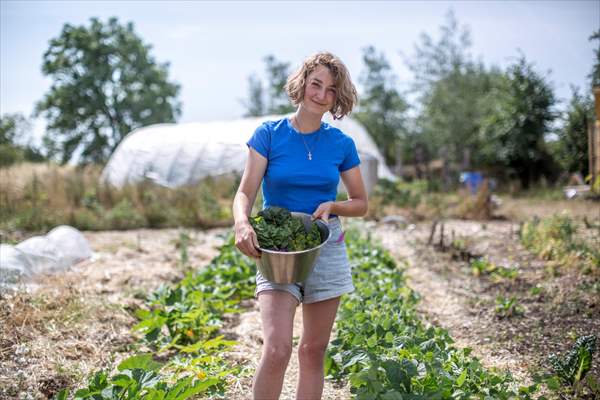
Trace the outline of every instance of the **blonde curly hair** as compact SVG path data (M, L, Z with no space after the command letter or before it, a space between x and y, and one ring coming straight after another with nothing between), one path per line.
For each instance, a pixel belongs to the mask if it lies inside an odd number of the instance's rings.
M349 114L358 101L357 91L351 80L349 72L346 67L339 58L328 52L319 52L305 59L301 67L289 76L285 85L285 89L292 103L297 106L303 101L305 90L307 77L320 65L327 67L333 76L336 90L336 99L333 107L329 110L335 119L340 119Z

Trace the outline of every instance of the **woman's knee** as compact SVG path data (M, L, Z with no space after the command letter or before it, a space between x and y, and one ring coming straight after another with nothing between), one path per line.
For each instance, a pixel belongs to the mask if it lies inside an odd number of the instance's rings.
M302 359L308 361L312 361L316 362L321 363L324 358L328 343L308 342L300 343L298 350L298 356Z
M265 359L269 365L278 366L287 365L292 353L292 343L274 342L271 343L267 342L264 346L263 352Z

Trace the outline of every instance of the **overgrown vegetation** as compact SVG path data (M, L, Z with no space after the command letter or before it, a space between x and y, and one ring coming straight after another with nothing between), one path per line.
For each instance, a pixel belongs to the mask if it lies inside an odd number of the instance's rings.
M541 258L549 261L550 267L577 268L586 274L600 275L600 249L598 241L600 230L593 228L591 240L586 240L577 235L578 231L577 225L572 219L565 215L556 215L547 219L535 218L523 224L520 235L522 243Z
M60 167L52 164L42 165L22 165L0 170L0 192L2 207L0 211L0 228L9 234L15 231L46 231L60 224L67 224L82 230L102 230L143 228L188 227L206 227L230 224L231 218L230 203L238 183L237 177L208 178L196 184L174 189L162 187L150 181L145 181L120 188L113 187L100 181L100 167Z

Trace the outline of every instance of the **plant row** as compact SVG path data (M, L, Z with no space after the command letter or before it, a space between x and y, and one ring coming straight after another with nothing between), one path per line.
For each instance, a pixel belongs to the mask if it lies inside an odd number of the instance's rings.
M591 356L594 350L595 338L588 338L582 351L574 349L565 359L555 355L555 366L564 360L562 374L557 370L544 376L534 377L535 383L529 386L521 386L508 374L484 368L476 357L471 356L471 349L459 349L453 346L453 340L444 329L425 326L418 317L415 308L419 297L408 288L401 269L386 251L372 244L369 239L360 238L356 232L347 232L348 251L352 264L356 290L343 299L337 319L337 335L330 345L326 359L325 371L330 378L349 380L351 391L357 400L476 399L531 399L537 394L539 399L545 398L539 392L543 382L548 390L559 390L560 383L568 383L564 377L569 374L582 378L591 366Z
M99 371L91 378L86 387L77 390L73 395L74 399L114 400L118 399L183 400L202 393L218 398L223 396L228 379L243 372L243 366L233 366L225 357L226 352L236 343L225 339L219 333L225 314L241 311L240 301L253 297L255 266L249 259L236 250L232 235L228 235L219 253L208 266L199 271L188 273L183 280L172 286L162 286L148 297L143 307L134 312L139 321L132 330L142 333L141 344L149 347L153 353L138 354L118 364L117 373L111 374L107 371ZM68 399L68 390L63 390L55 398ZM156 357L167 358L166 362L155 362Z

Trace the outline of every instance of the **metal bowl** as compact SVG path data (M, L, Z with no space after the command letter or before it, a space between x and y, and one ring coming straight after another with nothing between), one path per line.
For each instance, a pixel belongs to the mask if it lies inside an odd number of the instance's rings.
M327 224L319 219L312 221L311 215L298 212L291 212L292 216L297 217L301 219L307 232L310 230L311 223L315 222L320 232L321 242L319 246L310 249L299 251L286 252L260 248L261 256L257 263L259 271L268 280L275 283L286 284L305 281L308 277L314 268L317 258L320 253L321 249L328 240L331 234L330 230Z

